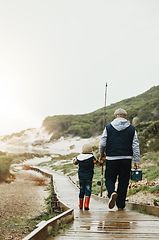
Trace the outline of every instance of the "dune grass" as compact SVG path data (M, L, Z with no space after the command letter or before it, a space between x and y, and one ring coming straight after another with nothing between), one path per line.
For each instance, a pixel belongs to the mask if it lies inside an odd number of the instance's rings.
M19 154L11 153L1 152L0 150L0 182L5 181L9 182L10 181L9 178L13 176L10 172L11 165L13 164L17 164L22 162L28 159L31 159L35 157L42 157L45 155L29 153L25 153Z
M0 182L2 181L6 181L7 179L10 175L10 166L12 162L12 158L11 157L6 155L5 153L4 155L0 155Z

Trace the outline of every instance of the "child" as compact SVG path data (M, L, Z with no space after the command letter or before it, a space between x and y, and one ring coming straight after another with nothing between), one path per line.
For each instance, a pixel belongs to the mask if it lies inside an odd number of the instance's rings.
M98 165L99 165L103 164L103 160L99 161L94 157L93 152L92 146L89 144L85 144L82 149L82 154L78 155L74 161L73 162L76 166L77 164L79 165L78 174L80 188L79 199L79 208L82 209L83 209L83 205L84 195L85 197L84 206L85 210L89 210L89 203L91 194L92 182L94 171L94 163Z

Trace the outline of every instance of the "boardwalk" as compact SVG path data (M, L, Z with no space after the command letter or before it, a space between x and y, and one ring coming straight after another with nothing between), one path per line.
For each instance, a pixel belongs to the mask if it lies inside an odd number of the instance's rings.
M154 239L159 240L159 218L154 216L146 215L141 214L136 212L127 210L119 213L115 207L113 210L108 209L107 204L100 200L96 200L91 197L90 207L90 211L83 211L78 209L78 195L79 191L70 181L66 176L54 173L54 181L56 188L57 193L60 200L70 207L75 209L75 219L70 228L61 235L56 237L50 237L46 240L51 240L53 239L58 240L79 239L79 240L83 239L87 240L92 239L101 239L99 240L108 239L130 239L134 240L139 239L147 240L150 239Z

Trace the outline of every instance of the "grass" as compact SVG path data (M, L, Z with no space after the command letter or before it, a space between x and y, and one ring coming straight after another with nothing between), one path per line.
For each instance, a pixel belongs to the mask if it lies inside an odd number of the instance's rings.
M145 186L140 186L136 188L133 188L129 189L128 197L129 195L133 195L140 191L143 191L145 194L148 190L149 192L151 188L150 186L143 185Z
M42 154L36 154L27 152L25 153L18 154L14 153L10 153L8 154L12 159L12 164L17 164L29 159L31 159L35 157L36 157L40 158L46 156Z
M52 228L54 229L50 232L52 233L49 235L54 237L60 234L65 231L65 230L70 228L70 224L63 223L63 221L61 221L58 228Z
M70 173L74 168L73 164L69 163L67 164L61 165L63 164L59 165L53 165L51 166L53 170L57 170L56 171L60 170L61 171L65 174Z
M146 179L150 181L150 183L156 181L159 177L159 151L157 152L151 152L144 154L145 155L141 158L141 162L140 166L142 170L143 178L144 179ZM128 196L131 195L133 195L140 191L145 192L143 193L149 192L153 194L159 194L159 185L157 184L154 185L156 186L146 186L148 185L142 186L137 186L139 187L129 189Z
M159 151L157 152L148 152L148 153L143 155L142 160L143 161L148 161L146 162L153 161L155 163L159 162Z
M94 168L94 173L92 185L92 193L95 194L99 194L101 191L101 186L96 184L98 183L96 182L101 181L101 171L102 167L100 166L95 165ZM105 178L104 180L104 172L103 174L103 191L107 190L106 189L104 182Z
M41 215L37 216L31 220L38 220L39 222L42 221L47 221L52 218L53 218L53 216L51 212L51 193L46 199L45 197L45 202L47 207L46 208L46 212L43 212Z
M154 198L154 203L159 203L159 200L155 199Z
M9 153L1 152L0 150L0 182L5 181L9 182L9 178L13 176L10 173L10 168L12 164L17 164L22 162L28 159L31 159L35 157L41 157L45 156L43 155L28 153L19 154Z
M159 194L159 185L155 185L157 186L151 187L149 191L152 193L156 193Z
M40 163L39 166L48 166L52 169L56 171L60 171L71 176L75 175L76 173L77 175L77 168L74 164L73 166L73 159L80 153L71 153L69 154L63 155L59 155L55 157L52 157L51 161L46 162L44 163ZM65 161L58 164L57 163L61 161ZM69 162L72 161L72 163Z
M59 156L51 158L53 159L51 160L69 160L74 158L80 153L72 153L64 155L59 154Z
M141 159L140 168L142 169L143 179L146 179L151 182L149 183L157 181L159 177L159 151L157 152L149 152L143 155L143 156ZM129 189L128 196L131 195L133 195L140 191L143 191L144 193L149 192L153 194L159 194L159 185L157 184L154 185L156 186L146 186L148 185L142 186L137 186L139 187Z
M8 235L8 232L13 238L15 234L15 240L17 236L22 238L26 235L28 234L36 228L36 225L40 222L36 220L32 220L24 218L11 218L9 219L5 219L7 220L0 221L0 229L4 229L1 231L5 234L3 235ZM7 239L4 237L6 236L0 238L1 239Z
M148 179L151 180L156 180L154 179L159 178L159 167L157 167L154 165L150 166L147 166L147 169L145 170L143 170L143 177Z
M140 207L138 210L139 213L144 214L148 214L145 208L144 207Z
M69 173L68 176L75 176L78 172L78 170L77 169L73 169L73 172Z

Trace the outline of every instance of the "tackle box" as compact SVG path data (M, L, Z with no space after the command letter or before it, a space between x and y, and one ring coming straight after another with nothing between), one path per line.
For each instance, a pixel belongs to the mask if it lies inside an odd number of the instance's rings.
M135 181L142 180L142 170L138 169L132 169L131 172L131 180Z

